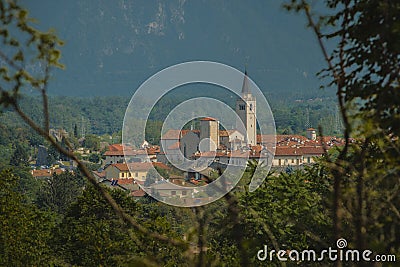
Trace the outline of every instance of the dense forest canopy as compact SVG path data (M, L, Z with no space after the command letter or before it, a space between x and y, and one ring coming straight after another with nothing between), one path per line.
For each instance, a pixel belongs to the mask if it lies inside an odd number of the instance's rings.
M53 96L49 98L50 122L50 127L57 129L61 128L72 134L76 125L79 136L83 132L87 134L93 134L100 135L118 133L122 128L123 119L129 99L125 97L90 97L86 98ZM299 99L273 99L269 102L274 116L278 133L295 134L304 134L305 130L310 127L316 128L320 125L323 127L325 135L341 135L342 124L335 98L331 97L320 98ZM157 124L162 122L167 114L178 104L190 98L201 96L207 96L207 94L181 94L178 92L163 97L155 106L150 116L149 124ZM39 97L25 96L21 100L21 107L37 121L42 121L42 109ZM12 127L18 127L22 125L22 121L17 116L11 109L3 109L2 119L5 125ZM149 141L153 140L158 143L161 128L149 129L147 136ZM228 99L228 104L233 108L235 104L235 98L226 97L226 94L220 94L221 101ZM141 107L137 107L137 112L140 112ZM215 97L215 93L210 94ZM147 105L144 101L143 105Z

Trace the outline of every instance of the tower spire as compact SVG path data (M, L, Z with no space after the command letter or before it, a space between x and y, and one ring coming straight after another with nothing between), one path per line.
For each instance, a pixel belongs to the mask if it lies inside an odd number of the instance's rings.
M245 71L244 75L245 74L242 86L242 95L244 96L251 93L249 88L249 84L247 72L247 67L245 67Z
M238 118L236 126L238 131L244 135L246 144L253 146L257 145L257 136L256 129L257 125L256 116L256 99L252 95L250 88L250 81L247 74L247 66L246 64L242 88L242 96L237 99L236 104L236 113L238 114Z

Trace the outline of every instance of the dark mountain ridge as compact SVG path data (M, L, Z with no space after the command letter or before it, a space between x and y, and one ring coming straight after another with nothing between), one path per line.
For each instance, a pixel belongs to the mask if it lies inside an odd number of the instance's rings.
M112 1L99 0L93 1L59 1L41 0L39 1L21 1L30 10L31 16L39 20L38 27L45 30L53 27L66 44L62 49L63 56L61 61L66 65L66 69L54 71L49 94L74 96L113 95L130 96L140 84L153 74L171 65L191 60L207 60L221 62L243 70L246 64L250 76L268 96L297 98L308 97L318 92L319 82L314 74L323 67L323 61L311 32L305 28L305 21L303 17L288 14L282 9L280 1L254 1L224 0L218 1L196 0L147 1L143 0L127 1L122 0Z

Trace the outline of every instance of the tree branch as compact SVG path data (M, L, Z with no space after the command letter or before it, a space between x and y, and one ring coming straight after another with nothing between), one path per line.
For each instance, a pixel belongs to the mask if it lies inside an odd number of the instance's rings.
M123 210L116 202L106 190L106 189L99 185L93 175L81 161L77 158L73 152L69 151L64 148L53 138L49 134L49 132L41 128L28 116L22 111L14 99L10 104L11 104L19 116L33 129L47 140L61 153L67 156L77 163L79 168L89 181L97 190L102 196L110 205L114 211L124 222L129 224L137 230L143 234L151 238L177 246L186 248L188 246L187 242L182 240L174 239L168 237L154 232L149 231L137 222L129 215L123 211Z

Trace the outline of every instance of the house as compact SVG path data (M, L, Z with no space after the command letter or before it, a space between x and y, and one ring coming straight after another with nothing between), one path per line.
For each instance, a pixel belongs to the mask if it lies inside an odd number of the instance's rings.
M296 146L292 147L288 146L277 146L275 151L275 155L272 166L297 166L305 164L310 164L315 162L315 157L321 157L325 152L322 146Z
M105 159L105 165L107 165L115 163L121 163L125 162L124 155L124 149L122 145L123 144L114 144L108 146L108 150L104 153ZM127 150L126 153L132 156L135 154L129 152L129 154Z
M138 197L143 197L147 194L146 193L144 190L140 189L136 190L135 190L130 193L130 196L140 198Z
M131 192L139 189L134 180L132 179L108 179L106 178L102 180L99 183L113 189L118 189Z
M267 165L272 157L272 153L263 146L254 146L250 148L246 147L239 150L232 150L234 151L229 150L218 152L214 152L210 151L201 153L196 153L194 158L198 160L200 159L204 162L209 166L214 162L218 162L219 164L226 165L231 165L239 167L243 167L247 166L248 160L254 159Z
M106 174L105 170L101 169L98 169L100 170L94 171L92 172L94 177L97 181L98 182L99 182L105 179L106 178Z
M108 165L105 169L105 174L106 174L105 178L109 180L116 179L133 179L132 175L129 171L129 169L126 163L115 163ZM147 170L145 174L146 176L147 172Z
M131 163L119 163L111 164L105 168L105 172L106 174L105 178L109 180L116 179L134 179L137 181L145 181L148 172L152 167L152 166L164 169L169 169L169 167L162 163L158 162L135 162Z
M104 153L105 159L105 165L116 163L125 163L126 159L130 162L151 162L157 160L156 156L159 151L159 147L157 146L146 147L141 149L136 150L129 146L128 145L124 146L121 144L114 144L109 146L107 151Z
M311 164L315 162L315 158L318 157L322 156L325 152L322 146L315 146L313 147L300 147L301 150L303 155L303 162L306 164Z
M277 146L275 152L275 156L272 163L272 166L298 166L303 164L303 155L301 149L297 147L279 146Z
M244 135L237 130L220 130L220 143L230 150L235 150L239 149L244 146L246 146Z
M151 185L151 187L152 193L157 194L161 197L175 197L180 198L191 197L192 193L193 193L193 189L189 189L186 187L182 187L166 181L161 181Z
M168 130L166 133L161 136L160 143L160 152L158 155L157 161L163 162L166 163L170 161L167 159L167 155L173 161L179 161L181 158L179 148L180 146L179 141L181 137L181 131L177 130Z
M32 170L31 173L34 178L39 179L47 179L51 178L53 174L57 174L58 175L64 172L66 170L62 169L42 169L40 170Z
M199 130L178 130L170 129L161 137L160 142L160 152L157 159L162 162L166 163L170 161L173 162L184 162L185 158L189 158L198 150L198 146L200 141L199 134Z

